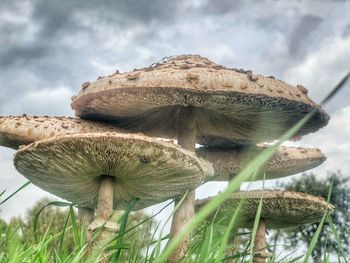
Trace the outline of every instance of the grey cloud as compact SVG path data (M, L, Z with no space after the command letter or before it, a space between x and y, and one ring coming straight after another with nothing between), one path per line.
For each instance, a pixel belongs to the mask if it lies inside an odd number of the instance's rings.
M104 41L114 36L133 31L135 26L143 26L148 32L156 31L158 24L168 24L177 17L177 13L182 5L182 1L144 1L140 0L126 1L50 1L36 0L31 2L32 11L28 18L28 24L36 27L39 31L32 33L29 40L22 40L21 35L30 33L30 26L11 22L1 26L0 31L4 33L3 47L0 53L0 67L5 68L22 66L24 70L54 72L53 76L48 73L44 78L52 77L51 82L59 81L61 75L67 77L67 73L76 70L93 71L93 67L85 62L80 62L89 55L97 55L103 57L110 57L111 50L103 50ZM6 1L0 11L5 14L8 10L19 13L12 1ZM105 27L110 28L104 38L96 38L98 34L102 35ZM68 38L72 39L71 44L63 41ZM81 49L76 49L75 45L81 45ZM136 42L137 36L140 32L134 36ZM82 34L84 39L80 40Z
M293 55L304 55L310 45L309 41L310 42L312 41L312 37L316 35L317 32L315 32L318 28L323 20L322 18L316 16L308 15L304 15L295 26L290 36L289 49L290 54Z
M344 27L342 34L342 37L345 38L350 37L350 23L348 24Z
M253 4L251 0L242 1L240 0L231 0L211 1L209 0L200 7L201 11L206 14L223 15L227 14L228 13L237 11L243 8L252 4Z

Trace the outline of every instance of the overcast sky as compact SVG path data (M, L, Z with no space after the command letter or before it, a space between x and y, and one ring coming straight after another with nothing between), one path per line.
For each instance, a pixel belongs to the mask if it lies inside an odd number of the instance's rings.
M82 0L78 1L62 0L58 1L34 0L30 1L0 0L0 115L17 115L25 113L33 115L59 115L74 116L70 106L70 98L79 91L82 82L95 80L98 76L112 74L116 69L126 71L150 65L166 56L188 53L200 54L226 66L249 69L260 74L273 75L292 84L301 84L309 88L309 94L316 102L321 100L326 94L350 69L350 3L346 1L307 0L303 1L241 1L235 0L207 1L203 0L185 1L141 1L97 1ZM328 160L315 171L321 176L325 176L327 171L340 169L345 174L350 175L350 84L326 107L331 116L329 125L317 133L305 137L300 143L313 147L318 146L328 156ZM10 194L26 180L16 172L12 162L14 151L0 147L0 191L6 189ZM22 212L47 193L31 185L2 207L1 216L7 219ZM215 195L226 183L203 185L197 193L197 197ZM169 209L160 216L165 217Z

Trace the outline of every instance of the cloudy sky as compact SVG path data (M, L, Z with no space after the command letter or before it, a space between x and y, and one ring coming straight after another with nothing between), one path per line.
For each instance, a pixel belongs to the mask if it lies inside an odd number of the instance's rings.
M167 56L188 53L200 54L226 66L250 69L257 73L275 76L293 84L302 84L308 88L310 96L316 101L320 101L327 93L350 69L350 1L307 0L283 1L246 1L231 0L211 1L207 0L179 1L158 0L154 1L131 0L127 1L92 1L0 0L0 115L17 115L25 113L33 115L59 115L74 116L70 106L70 98L80 90L81 83L94 80L100 75L108 75L116 70L127 71L137 67L147 66ZM327 162L315 170L321 176L325 176L327 171L340 169L345 174L350 175L350 84L326 107L331 116L329 125L317 133L304 137L300 144L320 147L328 157ZM14 151L0 147L0 191L6 189L9 194L26 181L16 172L12 162ZM22 213L37 200L48 194L31 185L2 207L0 216L7 218ZM198 198L213 195L226 184L203 185L197 193ZM160 216L165 217L169 209Z

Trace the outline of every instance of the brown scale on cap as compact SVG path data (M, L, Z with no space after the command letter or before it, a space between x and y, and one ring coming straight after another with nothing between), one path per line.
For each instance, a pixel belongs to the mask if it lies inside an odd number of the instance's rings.
M135 80L139 78L140 76L140 72L136 72L134 73L130 73L126 75L126 78L129 80Z
M308 94L308 90L303 86L298 84L297 87L303 94L307 95Z
M263 204L261 214L261 218L265 220L267 229L276 229L300 226L301 225L317 222L321 220L326 210L332 213L335 207L326 202L323 198L317 197L303 193L275 190L266 190L264 191L243 191L231 194L231 197L222 203L218 211L215 215L215 219L220 220L220 224L227 226L239 204L241 201L242 204L236 224L237 228L253 228L254 222L261 197L263 199ZM197 211L209 202L211 198L196 201L196 209Z
M82 89L86 89L90 84L90 82L84 82L82 85Z
M279 148L276 152L266 163L264 168L257 174L255 178L249 178L249 181L263 180L265 171L265 179L275 179L303 172L318 166L323 163L326 159L325 155L317 148L305 148L285 147L283 148ZM246 149L245 148L224 150L220 149L214 149L203 147L196 150L198 156L212 163L214 168L214 177L207 179L211 181L228 181L237 174L253 159L263 150L268 147L263 146L254 148Z
M168 58L147 68L141 68L134 72L126 72L101 79L91 84L80 92L72 103L72 107L75 111L76 115L84 118L106 120L114 122L120 127L133 131L140 131L152 136L174 138L179 124L180 113L183 108L190 107L194 112L197 131L197 143L209 146L231 145L237 143L254 143L276 139L314 108L317 112L308 123L300 130L298 135L303 135L316 131L328 123L329 116L305 94L296 87L270 77L255 75L248 71L226 68L198 55L183 55Z
M259 77L252 74L254 73L250 70L246 73L247 75L247 77L249 80L254 82L258 80L259 78Z

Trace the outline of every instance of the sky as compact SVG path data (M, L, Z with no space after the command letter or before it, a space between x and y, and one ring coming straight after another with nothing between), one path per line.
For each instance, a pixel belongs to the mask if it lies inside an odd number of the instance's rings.
M40 115L75 116L70 107L70 98L79 91L82 83L86 81L92 82L99 76L111 74L117 70L126 71L150 65L166 56L185 54L199 54L226 66L253 70L256 74L272 75L294 85L301 84L309 89L309 96L318 103L350 69L350 1L303 0L287 1L189 0L170 1L162 0L149 1L135 0L125 1L63 0L59 1L33 0L0 0L0 115ZM345 176L350 174L350 83L325 107L331 117L329 125L316 133L305 136L298 144L322 149L328 158L326 162L314 170L320 177L325 177L328 171L340 170ZM0 192L6 189L9 194L27 181L13 167L14 150L0 147ZM1 207L0 217L7 218L21 214L47 193L32 185L22 191ZM202 198L214 195L225 187L227 183L208 183L197 190L197 197ZM165 218L171 213L169 207L157 218ZM155 213L162 205L158 205L146 211ZM257 188L260 184L253 184L250 188Z

